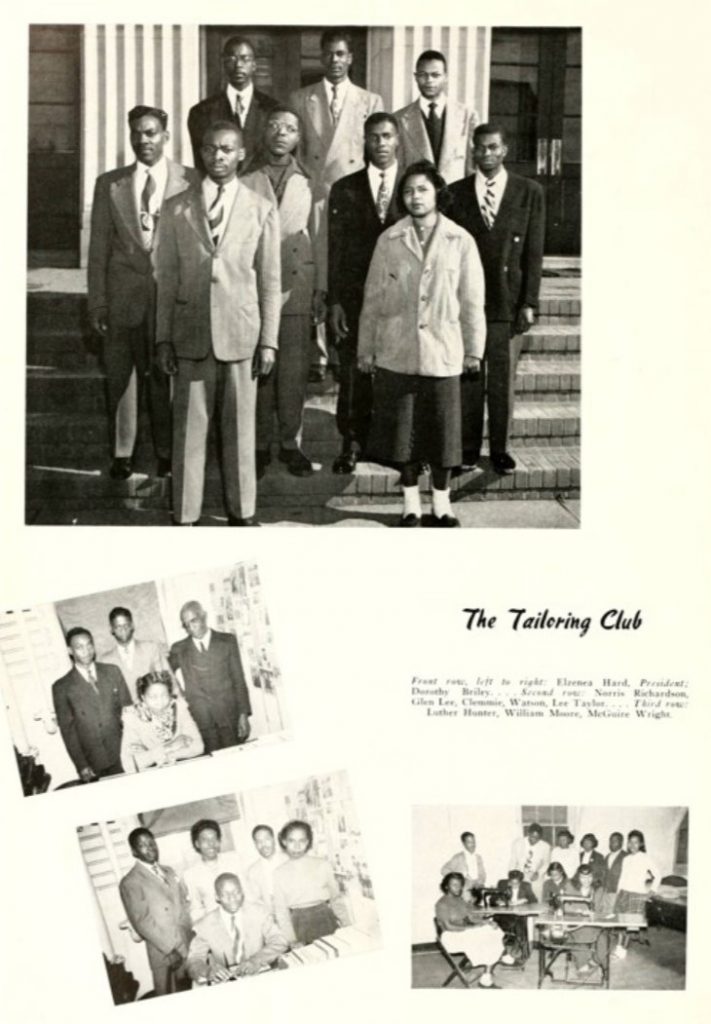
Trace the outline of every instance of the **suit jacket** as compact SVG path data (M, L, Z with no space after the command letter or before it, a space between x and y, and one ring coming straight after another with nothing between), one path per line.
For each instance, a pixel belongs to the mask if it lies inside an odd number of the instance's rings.
M193 640L189 637L175 643L170 649L169 662L174 671L181 670L186 696L191 713L200 730L212 728L215 720L224 728L232 726L234 731L233 743L238 743L237 720L240 714L251 714L251 706L236 640L232 634L212 630L209 648L205 654L200 654L196 648Z
M328 304L340 304L344 309L349 325L354 327L360 314L368 271L377 240L385 229L392 226L398 219L396 192L396 181L384 224L380 221L371 192L367 168L363 168L342 178L333 185L329 198L328 217Z
M207 98L191 108L188 115L188 127L193 153L194 165L202 173L206 173L200 151L204 132L216 121L237 121L230 104L226 90ZM254 89L251 103L242 130L246 165L259 148L270 111L277 105L277 101L269 95Z
M607 858L605 857L604 891L608 893L614 893L618 891L623 862L628 853L624 850L620 850L611 867L607 867Z
M518 898L524 900L529 904L536 903L537 899L531 884L525 880L520 883L518 891ZM497 884L497 889L504 894L510 894L511 888L511 884L509 879L500 879Z
M161 645L152 641L146 641L134 640L134 652L132 666L128 667L122 659L117 643L100 657L102 663L115 665L121 671L128 686L133 702L137 697L136 685L138 678L150 672L158 672L170 669L166 655Z
M220 908L216 908L194 924L194 936L190 945L186 970L191 978L209 977L213 967L233 966L235 958L234 943L223 922ZM242 907L243 921L241 939L244 944L243 960L251 960L261 967L268 967L288 949L288 943L268 909L260 904L245 902Z
M100 175L96 181L92 209L87 274L89 312L94 315L108 314L110 328L137 326L147 317L152 325L155 297L154 255L159 241L162 215L167 200L189 187L198 177L195 171L168 160L168 173L161 214L151 250L145 249L134 194L133 175L136 163Z
M473 133L478 121L477 113L458 102L448 98L446 104L442 139L437 168L447 183L453 182L473 172L472 143ZM418 99L395 113L400 132L399 158L404 169L416 161L428 160L434 163L434 156Z
M604 856L598 850L593 850L591 856L589 863L592 869L594 882L600 885L604 880L607 873L607 868ZM580 864L582 864L582 851L580 854ZM619 861L619 871L621 871L621 861Z
M233 361L251 358L258 346L277 348L281 301L280 245L278 214L273 204L239 182L237 192L219 243L215 248L210 234L201 186L197 186L169 200L162 216L161 241L157 256L157 276L158 284L156 342L172 342L179 358L198 359L206 357L211 349L219 360Z
M280 204L265 170L257 168L241 177L241 182L278 207L281 247L282 315L310 315L314 288L326 289L325 271L317 267L314 240L315 227L313 219L313 192L309 176L298 165L287 181Z
M295 91L289 99L289 105L295 109L302 121L302 131L300 147L300 157L314 184L315 199L326 198L331 185L340 178L364 166L364 122L371 113L384 109L381 97L351 83L345 96L337 124L333 125L323 80L315 84Z
M484 886L486 881L486 874L482 858L478 853L475 853L478 868L476 878L471 878L468 874L468 869L467 860L463 851L459 851L450 858L440 869L443 876L451 872L458 872L464 875L465 879L470 878L470 881L480 886Z
M121 761L124 772L129 773L143 770L156 765L160 766L175 761L200 756L204 750L204 744L202 738L183 698L179 696L175 698L175 725L174 736L184 736L189 740L189 744L173 754L166 761L165 744L170 741L162 738L155 721L144 717L141 706L134 705L123 710L123 730L121 748Z
M122 902L132 928L145 942L150 966L153 971L165 969L167 955L175 948L186 957L192 934L186 892L174 870L168 866L160 865L167 881L162 881L141 862L137 861L133 867L120 881L119 890Z
M453 199L448 215L472 234L476 241L484 268L486 283L486 321L513 322L523 305L537 307L541 280L544 242L544 192L538 183L508 171L508 179L493 228L489 229L483 219L476 197L473 175L455 183L449 189Z
M486 326L484 316L484 278L475 243L467 232L441 214L424 257L410 217L406 217L385 231L378 239L368 274L359 326L358 356L375 356L376 366L400 373L439 377L461 375L465 355L481 357L485 348Z
M99 777L108 769L119 764L122 732L122 708L131 704L131 696L122 673L114 666L95 662L97 693L75 667L52 685L52 697L58 724L66 749L78 773L89 766Z

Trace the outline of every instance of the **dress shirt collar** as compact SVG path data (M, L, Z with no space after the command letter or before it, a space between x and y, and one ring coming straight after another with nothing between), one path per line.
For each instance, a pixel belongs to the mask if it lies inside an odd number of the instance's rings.
M244 959L244 915L242 906L234 915L227 912L220 904L219 909L222 922L227 934L232 938L234 934L233 927L233 920L239 934L236 951L233 963L238 964Z
M117 643L117 647L120 657L125 661L132 661L135 653L136 640L132 637L131 640L126 644Z
M161 200L167 183L168 167L167 159L164 155L151 167L137 160L134 169L134 173L139 180L138 185L142 191L147 173L149 171L157 186L154 198L160 196Z
M502 195L507 181L508 175L506 168L503 164L493 179L488 178L477 166L475 173L475 183L477 190L481 189L485 189L487 181L493 181L492 187L494 191L498 196Z
M89 666L85 666L75 663L75 668L80 674L90 685L94 686L98 678L96 670L96 663L95 661ZM89 671L90 667L93 671L94 679L91 678Z
M422 113L426 119L430 114L430 104L434 102L437 116L441 119L446 106L446 95L440 94L435 100L428 100L420 94L419 101L419 106Z
M331 83L325 76L322 80L327 104L329 108L333 98L333 91L335 86L336 94L336 100L339 112L342 108L350 87L350 79L347 78L338 83Z
M381 176L384 172L385 178L385 183L389 193L392 197L398 170L398 162L394 161L392 165L383 172L371 163L367 163L367 170L371 192L376 199L382 180Z
M209 650L211 639L211 629L208 628L206 632L202 638L198 639L194 637L191 638L197 650L200 651L201 649L201 644L207 650Z
M251 81L244 90L240 91L236 90L231 84L227 84L227 95L233 114L237 112L237 97L241 98L242 106L242 117L246 118L250 108L254 92L254 87Z

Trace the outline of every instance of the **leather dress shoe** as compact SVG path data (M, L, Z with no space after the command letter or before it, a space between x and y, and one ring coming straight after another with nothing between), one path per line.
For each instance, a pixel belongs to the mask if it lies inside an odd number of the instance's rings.
M314 474L313 465L305 455L298 449L281 449L279 453L279 460L284 463L291 474L300 477L308 476Z
M321 365L311 366L309 371L308 380L309 383L324 383L326 376L326 367Z
M402 515L397 526L408 528L415 528L421 526L421 517L413 513L410 513L406 515Z
M346 475L353 474L359 459L359 455L356 451L352 450L347 452L342 452L334 461L332 467L332 473L339 475Z
M462 463L462 468L473 468L478 464L480 457L480 452L473 450L466 450L463 452Z
M433 515L432 520L432 526L440 528L457 528L461 526L460 521L454 516L450 514L446 514L442 516Z
M165 478L171 475L171 458L159 457L157 460L157 465L156 476L159 478Z
M228 525L236 527L260 527L261 525L255 516L249 517L237 517L229 515L228 518Z
M271 461L271 454L269 450L257 450L255 463L256 467L256 476L258 480L263 478L266 472L266 470Z
M504 453L491 454L491 462L496 472L500 474L507 474L512 472L516 467L516 462L508 453L504 452Z
M131 458L121 457L114 457L109 473L110 477L117 480L125 480L129 478L133 471Z

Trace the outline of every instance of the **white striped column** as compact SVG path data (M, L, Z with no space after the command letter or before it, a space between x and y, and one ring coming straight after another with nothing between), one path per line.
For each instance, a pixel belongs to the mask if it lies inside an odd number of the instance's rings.
M168 111L170 136L166 154L181 163L192 165L192 155L186 123L188 109L200 99L199 30L198 25L85 25L83 32L82 56L82 266L86 263L89 219L95 180L98 174L133 161L126 116L129 110L137 104L157 106Z

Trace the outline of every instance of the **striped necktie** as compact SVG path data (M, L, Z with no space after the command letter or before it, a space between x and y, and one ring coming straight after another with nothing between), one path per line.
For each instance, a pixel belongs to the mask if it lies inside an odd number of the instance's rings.
M337 89L335 85L332 85L333 95L330 105L330 111L332 119L333 124L336 125L339 115Z
M481 206L481 210L484 221L490 230L493 226L496 216L495 196L494 187L496 183L494 179L487 179L485 183L486 189L483 202Z
M244 103L242 97L238 94L235 95L235 118L240 128L244 128Z
M156 191L157 186L154 178L148 169L140 199L140 220L144 244L149 249L152 243L155 225L155 215L151 213L150 203L152 198Z
M390 194L385 181L385 172L380 172L381 180L376 199L376 205L379 219L383 224L386 218L390 200Z
M219 185L214 199L208 210L208 219L212 241L215 247L219 245L224 217L224 185Z

